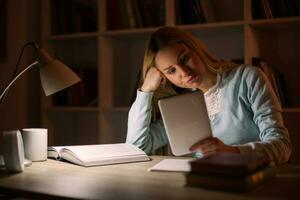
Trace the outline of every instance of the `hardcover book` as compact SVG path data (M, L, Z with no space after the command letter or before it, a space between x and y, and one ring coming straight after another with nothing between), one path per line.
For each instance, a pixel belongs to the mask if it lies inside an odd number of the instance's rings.
M249 174L255 171L268 165L270 161L266 157L254 155L245 155L237 154L223 153L219 153L221 154L216 154L203 158L198 159L191 162L191 171L203 174L208 174L228 176L244 176Z
M186 186L198 186L209 189L227 190L234 191L247 191L253 189L258 186L262 184L266 181L275 176L276 172L276 167L272 166L268 166L245 176L240 177L220 176L216 176L199 174L191 172L191 173L186 174Z

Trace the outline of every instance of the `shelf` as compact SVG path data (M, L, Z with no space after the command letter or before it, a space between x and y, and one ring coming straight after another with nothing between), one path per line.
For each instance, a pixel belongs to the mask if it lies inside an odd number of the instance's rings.
M151 33L158 29L160 27L152 27L150 28L135 28L131 29L117 30L111 30L105 31L100 33L101 36L114 37L134 37L138 35L150 34Z
M283 108L283 113L300 113L300 108Z
M175 26L181 28L188 30L193 30L198 29L196 30L211 29L225 28L228 27L228 28L235 27L240 27L244 25L246 23L243 21L232 21L228 22L222 22L206 23L198 24L180 25Z
M264 29L275 28L281 28L279 29L285 28L298 27L299 29L300 25L300 17L284 17L286 18L281 18L263 19L259 19L248 21L246 23L252 26L259 27Z
M46 110L49 112L98 112L99 110L99 108L97 107L86 107L80 106L82 107L76 106L51 106L53 107L48 107Z
M104 111L105 112L129 112L130 107L106 107L101 109Z
M187 30L193 30L198 29L196 30L209 29L215 29L224 28L229 27L227 28L236 27L241 27L246 23L243 21L232 21L230 22L224 22L206 23L200 24L180 25L175 26ZM100 33L101 36L114 37L134 37L138 35L150 34L156 30L161 27L154 27L150 28L137 28L133 29L117 30L113 30L105 31Z
M87 33L76 33L70 34L56 35L52 35L48 37L48 40L57 40L74 39L79 39L84 38L82 39L88 38L92 38L96 37L95 38L99 35L98 32L91 32Z

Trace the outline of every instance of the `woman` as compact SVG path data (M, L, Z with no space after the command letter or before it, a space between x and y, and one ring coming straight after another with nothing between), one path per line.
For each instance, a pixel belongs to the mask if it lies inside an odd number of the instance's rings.
M291 152L291 146L288 132L283 123L280 105L268 81L261 71L255 67L250 67L216 59L209 52L199 39L180 29L169 27L163 27L153 33L148 43L144 57L142 86L138 89L136 99L129 112L127 137L126 142L131 143L142 149L148 154L152 154L159 148L166 145L168 141L163 123L159 115L157 104L159 98L180 93L184 90L193 90L198 89L203 90L214 137L198 141L191 147L191 151L196 152L201 156L205 156L220 152L264 155L277 163L285 163L289 159Z

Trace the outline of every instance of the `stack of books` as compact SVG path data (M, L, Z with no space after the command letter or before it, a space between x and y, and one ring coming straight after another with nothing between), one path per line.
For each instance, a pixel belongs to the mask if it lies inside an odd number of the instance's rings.
M257 187L272 177L276 174L276 170L275 166L272 166L268 160L264 157L253 155L227 154L217 154L207 157L195 160L190 162L191 167L191 171L185 175L186 177L186 186L192 186L201 187L209 189L214 189L236 191L247 191Z

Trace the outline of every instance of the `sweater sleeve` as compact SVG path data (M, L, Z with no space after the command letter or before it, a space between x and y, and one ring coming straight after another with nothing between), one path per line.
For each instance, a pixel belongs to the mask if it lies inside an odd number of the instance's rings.
M153 93L143 92L139 90L137 92L137 96L135 101L132 105L129 111L128 118L127 134L126 143L130 143L145 151L148 154L154 154L157 149L167 144L168 142L164 126L162 120L158 120L151 123L151 108L152 110L151 104Z
M288 130L285 128L281 114L281 107L269 81L267 79L263 72L257 68L252 68L246 75L246 80L247 94L250 105L253 112L253 119L255 123L259 128L260 136L259 134L260 141L247 143L243 145L238 146L241 154L255 153L267 155L271 161L273 161L278 164L287 162L290 156L291 152L291 145Z

